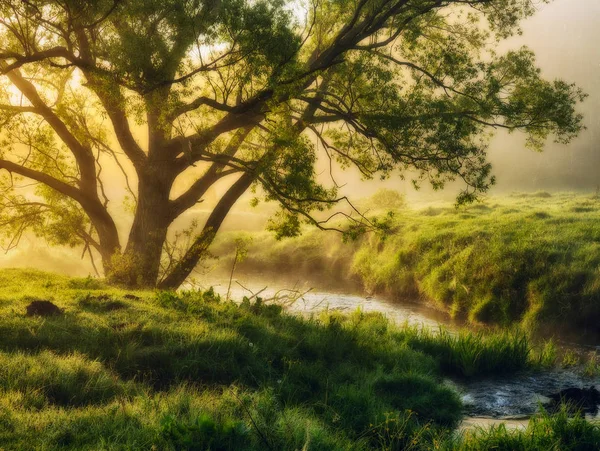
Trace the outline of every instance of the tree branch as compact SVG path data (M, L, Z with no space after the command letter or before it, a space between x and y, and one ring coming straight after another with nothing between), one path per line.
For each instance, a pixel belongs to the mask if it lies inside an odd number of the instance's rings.
M6 74L10 80L31 103L38 114L40 114L53 129L60 138L71 151L77 162L81 175L80 185L88 194L97 196L97 181L94 155L91 150L83 145L73 134L66 125L50 107L48 107L39 94L35 86L23 77L18 70L12 70ZM0 68L6 68L5 63L0 63Z
M202 232L182 258L173 269L159 284L159 288L166 289L172 289L180 286L194 269L202 256L206 251L212 242L215 236L229 212L238 199L242 196L255 180L256 176L253 172L246 172L235 182L223 196L217 204L205 224Z
M49 49L24 55L13 52L0 52L0 60L14 59L15 61L9 64L5 62L1 67L0 74L5 75L11 71L19 68L26 64L40 61L52 58L63 58L70 60L72 56L66 47L58 46Z
M57 191L75 200L81 204L87 202L85 195L81 190L60 180L55 178L44 172L25 167L13 162L6 160L0 160L0 169L4 169L11 173L14 173L39 182L44 184Z
M192 206L197 202L216 181L232 173L238 172L238 169L232 168L226 172L222 169L227 165L227 161L215 161L201 178L196 181L186 192L171 202L171 215L175 218ZM220 154L224 159L231 158L237 153L244 141L251 131L253 127L246 127L248 128L238 130L230 141L224 152Z

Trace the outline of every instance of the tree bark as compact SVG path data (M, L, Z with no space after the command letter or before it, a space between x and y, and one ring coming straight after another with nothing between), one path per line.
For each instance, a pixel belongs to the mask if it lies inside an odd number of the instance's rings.
M122 268L115 268L112 279L127 286L138 287L155 287L159 276L161 257L169 226L172 221L169 210L169 194L171 190L172 178L167 171L156 166L150 170L145 170L139 178L138 191L138 202L126 249L123 256Z
M181 260L167 276L158 284L158 288L163 289L172 290L176 289L183 284L206 253L226 217L233 206L237 201L248 189L256 178L255 174L249 172L243 174L230 188L223 196L214 209L205 224L201 233Z
M119 254L121 250L121 246L118 231L115 223L109 213L103 208L96 208L91 209L84 206L84 210L90 219L98 234L99 239L101 259L105 274L110 273L113 263L114 256Z

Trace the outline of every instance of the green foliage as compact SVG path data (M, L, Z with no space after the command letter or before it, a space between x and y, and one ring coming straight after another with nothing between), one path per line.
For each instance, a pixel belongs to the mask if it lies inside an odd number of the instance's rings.
M538 355L539 363L543 366L548 366L546 367L554 366L557 361L557 347L553 340L545 341L541 350Z
M113 281L134 286L179 283L202 258L232 204L251 186L258 199L275 202L280 208L268 226L280 238L299 236L305 223L333 229L321 213L341 204L334 166L358 168L364 179L388 178L397 170L417 187L428 182L437 190L453 179L464 182L457 204L475 201L495 183L486 152L492 129L499 128L526 133L528 145L539 151L548 137L566 144L582 130L582 118L576 108L587 96L571 82L543 79L532 52L525 47L500 54L494 43L520 32L519 24L535 12L534 0L465 1L349 0L300 1L292 0L156 0L98 1L6 0L0 6L5 22L0 23L0 62L5 69L0 84L0 191L7 193L0 203L0 224L4 247L13 248L28 229L53 244L82 247L84 255L100 254L105 272ZM174 232L174 243L167 243L165 230L182 214L203 199L212 184L232 173L249 180L228 193L205 233ZM121 169L125 209L134 212L132 243L121 243L104 181L103 166ZM350 222L333 227L352 239L371 230L389 230L386 220L368 221L357 212L344 216ZM320 177L316 169L320 157L330 160L330 178ZM203 163L213 165L204 178L190 168ZM32 180L38 187L25 191L18 189L20 179ZM129 121L135 119L147 136L134 136ZM133 191L126 168L134 170L140 192ZM400 200L379 199L391 208L400 208ZM187 185L177 202L171 195ZM154 218L160 208L164 224ZM483 316L493 307L482 306Z
M440 363L445 372L462 377L470 377L486 375L498 375L514 373L532 366L532 350L527 336L522 333L497 333L481 332L477 333L469 332L454 334L442 329L435 333L425 330L407 329L403 333L407 342L410 346L436 358Z
M203 306L207 303L219 303L221 300L220 296L214 292L212 287L206 291L183 291L180 293L175 293L171 291L160 291L156 292L155 301L162 307L179 310L183 312L192 313L198 312L203 310Z
M406 203L405 196L394 190L386 189L379 189L375 194L371 196L369 200L368 205L376 209L399 210L405 207Z
M563 368L567 368L577 366L581 363L581 358L574 351L570 350L566 350L562 358L562 360L561 364Z
M600 363L596 351L592 352L588 354L586 361L583 371L584 376L592 378L600 376Z

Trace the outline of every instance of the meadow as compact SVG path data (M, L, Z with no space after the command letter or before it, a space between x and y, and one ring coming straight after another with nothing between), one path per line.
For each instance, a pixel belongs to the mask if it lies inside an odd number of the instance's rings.
M348 316L333 312L307 318L286 314L280 306L246 298L240 302L225 301L211 290L182 292L123 291L94 278L76 279L32 270L0 270L0 450L23 450L259 450L340 450L511 449L516 440L525 449L550 449L538 447L539 434L497 429L461 434L455 432L463 414L460 398L444 381L446 377L473 378L525 370L534 371L544 364L525 336L517 334L433 333L391 324L381 315L356 312ZM542 443L560 445L560 449L589 449L600 444L600 428L583 420L561 420L559 416L542 418L530 427L553 432ZM49 300L62 310L61 314L46 317L26 315L26 308L33 300ZM573 441L572 437L585 433L586 441Z
M253 276L287 275L322 283L341 283L363 293L382 295L393 301L423 302L473 324L488 324L502 326L521 325L528 329L543 328L574 330L579 334L598 335L600 329L600 198L593 194L535 192L488 198L480 202L458 208L450 203L437 203L424 206L405 204L401 197L389 194L362 201L361 207L372 215L384 215L388 210L393 213L390 232L384 235L372 233L345 244L339 234L308 230L302 236L278 241L266 232L253 232L245 235L234 232L224 233L214 249L215 255L233 255L236 236L247 236L248 257L237 265L236 272ZM224 258L216 265L225 270L231 266L231 258Z

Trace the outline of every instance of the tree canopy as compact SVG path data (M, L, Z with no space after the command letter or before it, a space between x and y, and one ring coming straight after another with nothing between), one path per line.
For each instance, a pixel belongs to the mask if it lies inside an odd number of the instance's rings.
M114 280L131 285L178 287L202 258L233 204L248 190L255 190L257 199L277 202L281 207L269 225L280 236L296 236L305 222L324 228L340 229L335 212L326 221L316 214L345 202L334 179L325 184L314 168L320 152L340 167L357 167L365 178L388 177L396 171L441 189L448 180L460 179L465 183L459 202L472 200L495 182L485 153L491 130L500 128L524 131L529 146L540 150L549 136L566 144L580 132L583 122L575 107L586 96L571 82L544 79L529 48L520 48L499 55L496 44L519 31L519 23L536 11L532 0L0 0L0 227L10 248L29 229L53 243L82 247L84 253L101 256L104 272ZM169 232L174 221L204 198L211 185L229 179L230 187L179 255L169 251ZM132 194L133 222L128 238L119 235L105 186L122 182ZM358 212L344 215L350 231L363 228L368 220ZM112 163L123 170L123 180L108 179L102 169ZM33 189L23 190L21 180L35 183ZM186 187L174 194L177 183Z

